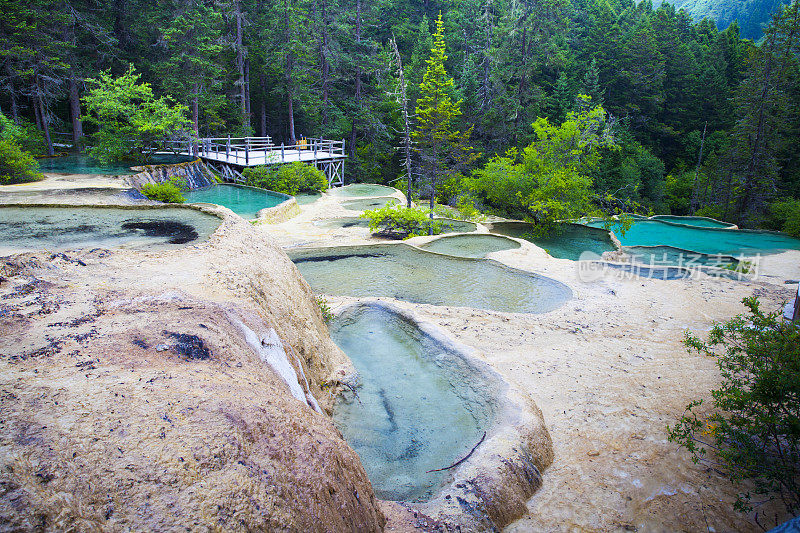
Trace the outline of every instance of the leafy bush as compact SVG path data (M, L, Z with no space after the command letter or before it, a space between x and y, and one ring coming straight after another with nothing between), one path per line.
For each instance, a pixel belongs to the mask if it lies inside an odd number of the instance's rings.
M702 400L691 402L674 427L668 429L669 439L687 449L695 462L704 461L723 469L728 477L736 483L746 480L753 484L753 494L779 500L790 514L800 513L800 328L795 324L784 323L777 313L763 313L756 297L743 299L750 316L740 315L712 329L707 342L686 333L685 344L691 349L716 358L722 377L722 386L712 392L714 409L705 417L694 411L702 404ZM738 496L735 509L745 512L751 510L751 490ZM716 456L712 460L709 450Z
M533 125L537 139L520 152L515 147L490 159L484 168L475 170L470 178L465 179L464 184L479 203L492 208L498 213L515 218L523 218L536 224L549 232L558 220L577 218L595 211L590 196L592 181L589 176L599 165L601 148L616 149L605 110L599 106L592 108L589 97L581 96L579 111L569 113L566 121L559 126L551 125L547 119L539 118Z
M0 140L0 185L14 184L39 180L43 178L42 174L39 171L39 165L33 156L29 153L21 149L16 143L6 140Z
M369 220L369 228L374 233L392 238L408 238L416 236L441 233L442 227L441 221L429 218L429 211L418 208L409 208L397 205L393 206L389 205L379 209L366 211L360 216Z
M725 210L724 206L714 204L710 204L699 208L694 212L694 216L699 216L711 218L718 220L724 220Z
M800 237L800 200L789 199L774 202L770 206L770 224L774 229L778 229L796 237Z
M88 111L83 120L98 127L98 132L92 137L95 144L89 151L91 156L104 164L129 158L145 160L167 140L184 132L190 127L190 121L184 116L188 109L164 96L156 98L149 83L138 83L140 76L131 65L126 73L114 79L110 71L99 72L98 78L86 80L91 88L82 99Z
M0 114L0 140L10 142L17 145L24 151L36 154L41 154L45 152L45 143L43 133L33 124L23 119L19 125L1 113Z
M328 186L327 178L323 172L310 165L298 162L286 165L249 167L242 171L248 185L259 187L273 191L291 195L295 195L301 192L320 192L326 190Z
M174 177L168 181L157 183L148 183L142 186L140 192L149 199L167 203L184 203L187 199L180 193L185 190L187 185L184 179Z

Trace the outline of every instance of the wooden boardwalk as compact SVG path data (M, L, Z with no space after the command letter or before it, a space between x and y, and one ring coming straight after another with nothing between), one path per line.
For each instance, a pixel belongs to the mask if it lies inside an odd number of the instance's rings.
M270 137L254 137L234 138L227 137L223 138L201 138L196 143L188 142L182 145L182 154L201 157L207 164L222 166L224 176L234 179L240 175L240 170L247 167L266 165L280 165L298 162L312 165L324 172L331 187L344 185L345 140L338 141L312 138L302 139L295 145L275 145Z

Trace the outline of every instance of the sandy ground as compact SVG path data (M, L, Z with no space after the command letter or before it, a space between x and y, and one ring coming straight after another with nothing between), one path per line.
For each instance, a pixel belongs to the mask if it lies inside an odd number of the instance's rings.
M476 349L479 355L516 387L529 393L540 407L553 440L555 460L544 476L544 485L528 503L528 514L505 529L510 532L543 531L759 531L752 515L742 515L731 510L736 493L746 487L734 487L714 470L692 463L687 453L667 441L666 426L675 422L691 399L710 398L709 391L720 382L715 360L688 352L682 343L685 330L702 336L714 324L744 311L741 299L757 293L767 309L779 310L797 287L783 282L800 277L800 251L766 257L760 278L748 283L710 278L672 281L626 278L613 273L589 282L582 281L575 262L551 258L531 243L522 241L521 249L496 253L490 256L511 266L540 273L568 284L575 297L559 310L541 315L512 314L401 303L447 331L453 338ZM303 214L280 225L260 227L287 247L319 245L340 245L376 242L364 228L326 229L313 225L315 219L354 215L328 196L303 209ZM418 518L401 506L385 504L389 531L411 531L424 529ZM334 310L355 298L329 297Z
M763 275L751 283L707 278L673 281L662 281L607 275L591 281L583 281L574 262L551 258L534 245L523 241L520 249L495 253L492 257L511 266L540 273L568 284L575 297L557 311L539 315L512 314L466 309L399 303L446 330L454 339L475 348L478 355L515 386L529 393L543 412L555 449L555 463L545 472L543 487L528 501L528 513L505 530L510 531L759 531L751 515L742 515L731 510L736 493L747 487L734 487L714 470L692 463L688 455L666 440L666 426L675 422L691 399L710 398L709 391L720 382L714 360L687 352L681 341L686 330L702 335L715 323L744 311L741 299L757 293L767 309L779 310L797 288L783 281L800 279L800 251L770 256L761 265ZM275 238L286 249L300 246L341 245L379 242L364 228L324 228L314 225L314 220L358 215L340 206L340 199L327 195L313 204L303 207L300 216L278 225L259 225L255 228ZM413 511L386 501L381 505L388 518L387 531L417 531L425 528ZM354 298L329 297L333 309L354 302Z

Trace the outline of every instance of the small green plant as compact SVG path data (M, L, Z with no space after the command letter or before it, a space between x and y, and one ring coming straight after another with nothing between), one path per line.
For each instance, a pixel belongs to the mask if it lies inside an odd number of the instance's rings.
M322 314L323 318L326 324L330 322L334 317L334 316L326 299L322 297L317 296L316 301L319 307Z
M40 180L44 177L39 171L39 164L31 154L23 150L15 143L11 141L0 140L0 185L4 185L28 182Z
M184 203L187 199L180 193L184 190L186 190L187 184L185 180L177 177L173 177L168 181L157 183L148 183L142 186L140 192L149 199L167 203Z
M299 162L295 162L287 165L247 167L243 172L247 185L255 186L273 191L291 195L295 195L301 192L320 192L326 190L328 186L327 178L323 172L310 165Z
M750 315L740 315L722 324L715 325L706 342L686 332L685 342L689 349L716 358L722 379L720 388L712 391L713 409L707 413L698 413L702 400L692 401L673 428L667 427L669 440L687 449L695 462L709 463L726 474L733 483L748 481L752 488L738 495L734 508L742 512L753 510L752 497L758 495L759 499L778 500L792 516L800 513L800 327L794 323L784 323L777 313L766 313L760 310L758 298L750 297L743 300Z
M398 205L389 205L379 209L366 211L360 216L369 220L369 228L375 234L397 239L404 239L416 236L441 233L442 227L441 221L429 218L429 211L418 208L409 208Z

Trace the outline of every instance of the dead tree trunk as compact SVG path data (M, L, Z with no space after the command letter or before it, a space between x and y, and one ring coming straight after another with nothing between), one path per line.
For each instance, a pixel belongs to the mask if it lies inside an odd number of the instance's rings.
M407 207L411 208L412 200L412 195L413 177L411 163L411 142L410 123L408 113L408 103L404 73L401 57L394 37L390 42L392 47L393 54L398 67L398 98L400 103L404 128L403 137L404 164L406 171L407 189L406 193L407 201Z
M239 77L238 81L239 87L239 95L241 102L242 124L246 133L250 128L250 119L248 109L246 82L245 63L246 51L243 45L243 15L239 1L234 2L236 22L236 60Z
M81 141L84 135L82 127L82 122L80 118L81 114L80 107L80 99L77 78L74 72L71 72L69 80L69 89L70 93L69 98L70 111L72 124L72 137L74 146L80 148Z
M266 79L263 73L259 75L259 80L261 89L262 97L260 103L260 116L261 136L266 137L267 135L266 103L266 94L267 88L266 83Z
M48 156L54 156L54 150L49 127L49 118L44 103L40 81L37 75L36 82L36 103L39 109L39 115L41 119L43 133L45 138L47 153Z
M355 91L356 113L360 115L362 103L362 71L361 64L358 63L355 70ZM360 57L362 33L361 0L356 0L356 17L355 21L356 25L355 39L356 45L356 58ZM352 116L352 124L350 146L350 156L354 158L356 154L356 145L358 116Z
M699 201L698 192L698 185L699 173L701 166L704 148L704 146L707 128L707 122L705 122L701 142L695 174L690 205L690 214L692 214L696 211Z
M286 56L285 78L287 95L288 127L289 138L292 145L297 144L295 129L294 114L294 104L293 100L294 92L293 76L294 58L293 52L290 48ZM285 7L285 15L284 19L285 27L285 35L287 46L291 46L291 23L289 9L289 0L286 0Z
M329 44L328 25L327 4L327 0L321 0L321 24L320 47L320 51L322 91L322 122L323 126L327 126L329 119L329 109L330 75L330 65L328 59L328 50Z

